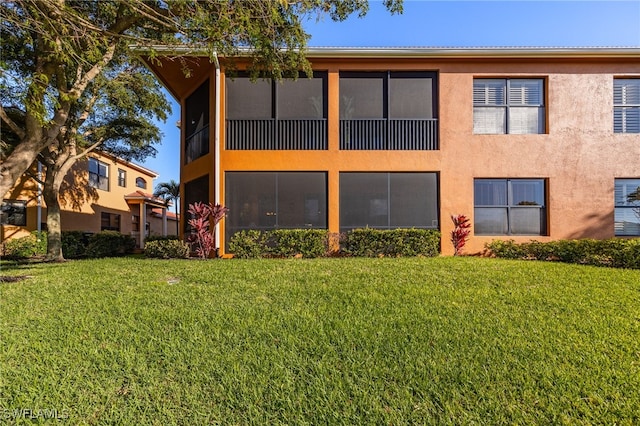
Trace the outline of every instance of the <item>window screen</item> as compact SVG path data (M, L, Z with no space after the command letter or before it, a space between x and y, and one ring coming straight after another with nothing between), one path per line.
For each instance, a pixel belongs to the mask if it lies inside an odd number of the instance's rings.
M403 228L438 228L438 214L437 173L356 173L346 172L340 174L340 231L346 231L350 229L367 227L388 229Z

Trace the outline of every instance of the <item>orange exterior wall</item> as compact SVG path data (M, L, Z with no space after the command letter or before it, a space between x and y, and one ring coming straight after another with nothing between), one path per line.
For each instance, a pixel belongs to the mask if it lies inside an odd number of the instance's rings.
M214 125L210 127L211 153L181 168L182 184L206 174L210 176L210 198L213 202L215 178L220 182L222 203L224 203L224 173L230 171L326 171L328 175L328 226L330 233L339 231L339 171L422 171L439 173L440 215L443 254L449 255L454 252L447 238L452 229L450 214L464 214L470 216L473 224L474 205L473 178L547 178L548 236L477 236L472 232L465 253L481 253L485 243L495 239L512 239L519 241L579 238L608 238L614 236L614 178L640 178L640 134L613 134L613 77L640 77L640 58L613 61L605 59L435 59L314 59L310 57L314 70L328 70L328 151L225 151L224 146L224 69L221 76L220 153L220 169L214 174ZM440 149L436 151L340 151L338 127L339 74L341 70L367 71L418 70L438 72L438 84ZM545 79L547 134L519 135L473 135L473 77L533 77ZM211 91L211 123L214 123L215 76L213 68L209 74ZM203 81L204 77L192 85L191 92ZM184 153L184 134L181 147ZM220 227L224 233L224 220Z

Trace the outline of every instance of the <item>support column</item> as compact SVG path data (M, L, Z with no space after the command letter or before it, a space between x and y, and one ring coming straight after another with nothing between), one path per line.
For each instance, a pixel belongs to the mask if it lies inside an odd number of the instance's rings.
M140 248L144 250L144 243L146 235L146 204L143 199L140 206L140 210L141 208L140 214L140 218L141 222L140 227Z
M165 237L167 236L167 209L168 208L164 207L162 209L162 236Z

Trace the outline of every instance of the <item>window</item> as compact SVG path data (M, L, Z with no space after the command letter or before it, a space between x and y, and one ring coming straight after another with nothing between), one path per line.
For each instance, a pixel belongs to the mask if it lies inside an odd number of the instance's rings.
M1 208L0 224L5 225L26 226L26 208L27 204L26 201L16 200L3 200Z
M480 235L546 235L546 192L544 179L475 179L474 184L474 198L475 234Z
M615 217L615 236L640 236L640 178L637 179L615 179L614 201L615 209L614 215Z
M340 121L340 150L433 150L438 149L436 82L437 73L432 72L340 72L340 103L339 107Z
M475 134L539 134L545 132L544 79L474 79L473 86L473 98L474 110L473 125Z
M342 233L351 229L368 227L385 229L406 228L438 228L438 214L437 173L366 173L344 172L340 174L340 229Z
M226 149L235 150L327 150L327 105L326 101L327 87L327 72L315 72L311 79L302 74L297 80L283 80L279 82L268 80L251 81L246 74L226 79Z
M614 83L614 133L640 133L640 79L629 79L615 78Z
M126 171L122 169L118 169L118 185L121 187L126 187Z
M225 203L230 209L225 220L227 241L237 231L248 229L269 230L279 228L318 228L323 229L327 227L327 177L325 172L226 172Z
M143 189L147 189L147 185L146 180L140 177L139 177L137 178L136 179L136 187Z
M120 231L120 220L121 214L114 214L105 212L101 212L101 231L109 230L114 231Z
M109 166L105 163L94 158L89 158L89 185L95 188L100 189L105 191L109 191Z

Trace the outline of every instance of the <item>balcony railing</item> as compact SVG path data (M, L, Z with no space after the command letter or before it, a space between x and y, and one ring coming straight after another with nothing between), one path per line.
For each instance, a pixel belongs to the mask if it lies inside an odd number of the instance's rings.
M438 119L354 119L354 120L340 120L340 150L439 150L438 129Z
M207 125L200 130L196 132L190 136L186 138L185 145L185 163L189 163L194 160L200 157L209 153L209 126Z
M226 120L226 150L327 150L327 119L304 119L296 120L257 119L253 120Z

